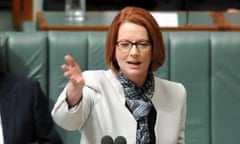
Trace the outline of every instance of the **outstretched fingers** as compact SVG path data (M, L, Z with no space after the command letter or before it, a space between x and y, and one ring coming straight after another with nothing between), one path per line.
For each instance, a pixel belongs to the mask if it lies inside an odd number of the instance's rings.
M64 72L64 76L68 78L73 84L82 85L84 84L84 81L82 76L82 72L80 67L77 63L72 56L68 55L67 54L64 58L67 63L68 64L63 64L61 67Z

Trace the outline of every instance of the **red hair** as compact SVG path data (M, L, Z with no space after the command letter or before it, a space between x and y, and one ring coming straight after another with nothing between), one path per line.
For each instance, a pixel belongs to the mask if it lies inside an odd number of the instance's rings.
M152 54L151 63L149 69L152 72L156 71L164 62L165 58L165 51L161 32L160 31L159 26L153 16L146 10L142 8L136 7L126 7L119 12L113 20L111 25L107 34L105 52L105 61L109 68L113 70L114 72L118 73L120 68L116 60L115 55L116 44L119 28L122 23L127 22L136 23L134 24L140 25L146 28L150 42L152 43Z

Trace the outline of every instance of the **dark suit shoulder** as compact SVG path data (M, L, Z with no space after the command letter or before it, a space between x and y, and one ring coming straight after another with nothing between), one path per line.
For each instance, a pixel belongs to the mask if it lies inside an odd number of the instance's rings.
M17 83L22 83L24 82L29 83L33 83L31 82L36 81L27 77L22 76L18 76L6 73L0 73L0 82L1 84L12 83L10 84Z
M32 79L27 77L22 76L18 76L10 74L5 73L1 73L0 76L0 93L3 95L10 92L10 91L16 93L21 92L22 94L23 90L26 94L27 93L33 90L41 89L39 85L40 85L37 80ZM38 89L35 89L36 88Z

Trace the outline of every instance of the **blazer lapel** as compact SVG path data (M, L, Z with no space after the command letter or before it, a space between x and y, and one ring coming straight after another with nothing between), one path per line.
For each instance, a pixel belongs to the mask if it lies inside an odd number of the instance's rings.
M162 84L162 82L161 84L159 80L158 82L155 78L155 87L154 94L152 98L152 102L155 108L157 108L161 107L162 104L163 106L163 99L162 99L165 95L165 90ZM159 110L157 109L156 109L157 111Z

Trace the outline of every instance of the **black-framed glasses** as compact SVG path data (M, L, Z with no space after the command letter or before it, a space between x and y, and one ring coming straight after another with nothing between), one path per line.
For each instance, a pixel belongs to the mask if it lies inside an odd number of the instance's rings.
M126 40L120 40L116 42L117 47L121 49L123 51L128 51L135 45L138 50L143 51L149 50L150 47L151 49L151 44L152 46L151 42L147 41L148 40L143 41L133 42Z

